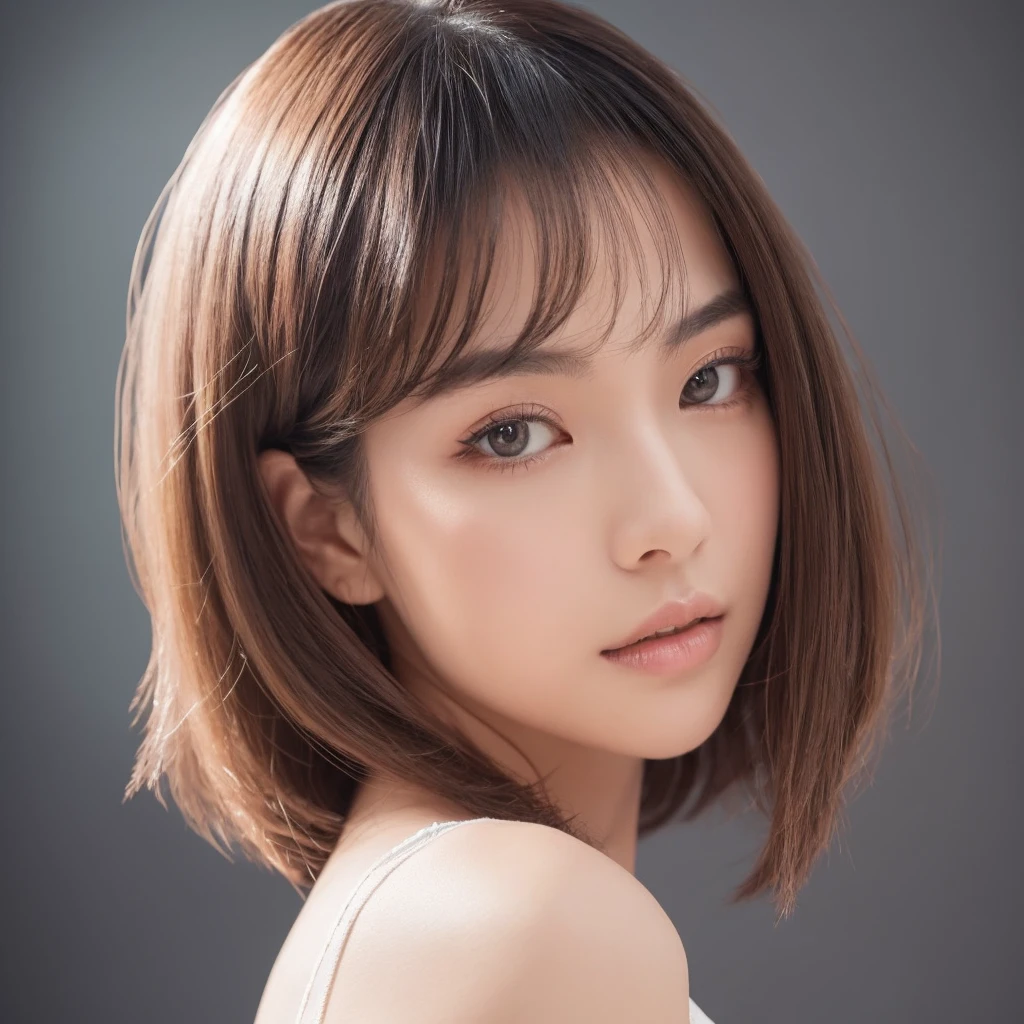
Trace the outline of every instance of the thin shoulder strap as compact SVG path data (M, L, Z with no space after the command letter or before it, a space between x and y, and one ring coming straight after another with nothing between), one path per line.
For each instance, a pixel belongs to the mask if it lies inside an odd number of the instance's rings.
M711 1020L693 1000L691 996L689 1003L689 1024L714 1024Z
M441 834L475 821L500 820L491 818L471 819L432 823L389 850L377 860L363 876L342 908L332 927L328 938L304 992L297 1019L297 1024L322 1024L332 981L349 931L354 920L371 895L396 867L420 848Z

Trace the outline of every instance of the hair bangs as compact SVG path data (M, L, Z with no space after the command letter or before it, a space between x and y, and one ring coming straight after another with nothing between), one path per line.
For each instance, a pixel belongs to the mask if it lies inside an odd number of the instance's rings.
M522 179L497 178L481 205L484 213L460 219L459 229L445 234L437 245L444 253L428 262L439 270L421 283L422 294L438 296L414 345L416 359L398 379L392 402L424 402L474 383L460 369L459 357L466 349L484 347L505 357L494 366L545 345L581 303L600 260L611 266L613 284L611 313L604 328L572 348L587 357L606 344L620 313L627 274L635 274L642 284L642 309L647 309L650 283L631 208L638 186L645 196L644 213L649 210L660 263L660 287L651 316L630 343L631 351L640 348L664 320L664 309L682 309L683 295L668 299L678 272L685 283L685 258L661 196L646 167L627 171L615 154L596 154L583 144L563 165L537 164ZM499 253L510 262L521 256L523 245L535 245L536 270L532 303L516 334L497 347L480 329Z

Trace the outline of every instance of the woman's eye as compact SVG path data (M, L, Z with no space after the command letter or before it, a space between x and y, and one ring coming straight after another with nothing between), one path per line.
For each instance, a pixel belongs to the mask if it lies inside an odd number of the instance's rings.
M483 463L483 468L501 470L523 467L544 456L546 452L545 442L559 433L561 429L539 407L529 404L505 410L503 414L494 414L491 419L469 437L459 442L464 448L457 457Z
M715 411L744 404L763 386L762 373L764 358L761 349L750 352L740 352L713 359L698 369L689 379L684 387L680 401L681 408L690 406ZM721 383L724 375L726 384Z
M742 386L743 380L742 368L734 364L726 363L705 365L688 380L683 390L684 404L691 405L710 405L727 404L735 392Z
M553 436L555 432L552 427L539 418L528 418L510 419L488 427L484 433L472 441L473 446L486 445L483 449L477 449L483 456L491 456L502 460L530 458L540 453L544 446L545 434Z

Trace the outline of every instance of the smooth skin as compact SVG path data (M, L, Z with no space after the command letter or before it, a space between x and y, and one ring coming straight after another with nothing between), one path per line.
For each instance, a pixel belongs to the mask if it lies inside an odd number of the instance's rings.
M600 840L601 851L551 828L519 822L474 823L437 838L394 872L362 911L344 953L327 1020L685 1022L688 990L685 951L671 922L634 874L643 759L673 757L699 747L720 723L752 646L767 599L779 514L778 446L767 398L755 380L733 365L693 380L711 359L754 353L756 329L751 313L733 314L664 356L659 332L637 353L626 349L650 318L638 278L626 278L623 304L607 342L594 353L592 341L611 315L612 270L601 262L583 301L545 348L588 351L594 361L588 377L531 374L492 381L423 402L408 400L368 428L365 441L384 557L375 559L348 504L320 496L287 452L265 451L259 465L267 492L309 570L325 590L346 603L377 603L399 680L512 773L532 781L534 772L506 740L514 740L545 773L552 798ZM394 780L372 779L357 792L347 829L300 913L269 979L257 1022L292 1020L333 914L372 859L431 821L472 817L469 812ZM611 663L600 655L666 602L694 591L710 593L726 607L721 646L706 663L673 676L648 675ZM740 282L708 212L666 166L650 163L680 238L686 266L685 312L694 310ZM497 267L476 344L505 346L524 320L537 281L533 246L517 245ZM647 281L657 283L661 269L643 206L633 204ZM466 440L507 411L517 424L475 441L475 458L459 458ZM511 208L508 229L526 221ZM401 962L401 978L384 979Z

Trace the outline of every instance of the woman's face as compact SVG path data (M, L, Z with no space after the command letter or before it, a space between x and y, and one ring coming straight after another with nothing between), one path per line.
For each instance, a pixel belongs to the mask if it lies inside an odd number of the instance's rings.
M732 365L694 377L711 359L755 354L755 324L750 312L727 317L665 354L661 343L674 317L667 317L640 352L627 349L650 317L640 306L640 280L629 276L619 317L604 346L593 353L593 338L606 327L613 281L606 265L591 281L586 300L543 348L565 351L591 346L592 366L588 376L533 373L478 384L419 403L408 401L371 426L366 436L370 482L384 560L370 565L385 595L378 607L391 644L393 669L402 683L441 711L460 705L518 742L533 736L644 758L670 758L699 746L720 723L756 635L766 601L778 522L778 461L774 427L765 395L754 378ZM679 673L654 675L609 662L600 652L618 644L664 603L695 591L708 593L725 607L720 646L708 661ZM685 253L688 313L738 285L737 275L706 211L664 169L654 168ZM497 265L488 313L473 348L505 347L525 318L536 282L531 246L518 248L518 265ZM650 281L658 281L658 254L639 208L635 220ZM492 420L514 421L498 429Z

